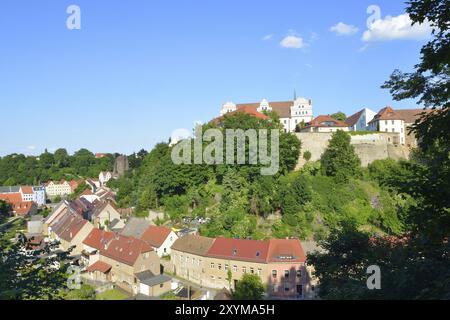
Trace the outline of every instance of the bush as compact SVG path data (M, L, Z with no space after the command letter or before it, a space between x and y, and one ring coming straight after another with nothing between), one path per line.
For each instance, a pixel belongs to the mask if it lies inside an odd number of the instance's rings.
M307 161L309 161L311 159L312 155L310 151L305 151L303 154L303 158Z

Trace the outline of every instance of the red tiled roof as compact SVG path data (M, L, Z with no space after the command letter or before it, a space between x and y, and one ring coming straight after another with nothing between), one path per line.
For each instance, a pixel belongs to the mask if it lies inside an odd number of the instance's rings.
M304 251L299 240L293 239L274 239L267 241L249 240L225 238L217 238L207 253L207 256L214 258L236 260L261 263L278 262L306 262L306 257Z
M345 122L348 126L352 126L355 125L358 120L361 116L364 111L364 109L354 114L346 119Z
M269 241L247 240L242 239L222 238L217 238L212 245L208 251L206 256L217 258L256 262L264 263L266 261L269 245Z
M271 118L264 114L257 111L257 109L258 108L247 105L243 105L239 107L238 106L236 111L230 112L223 116L221 116L212 120L211 122L215 123L219 123L225 119L225 116L233 115L238 113L242 113L250 115L263 120L268 120Z
M28 186L23 186L21 187L22 193L27 194L33 194L33 190L32 187Z
M33 202L31 201L22 201L22 195L19 193L2 193L4 194L0 194L0 200L3 200L10 204L13 211L15 215L19 215L21 216L28 215L33 208L33 207L37 205Z
M98 271L104 273L104 274L108 273L111 269L112 268L111 265L101 261L98 261L96 262L88 267L87 266L87 271L90 272Z
M133 266L140 254L149 252L153 251L152 247L144 241L132 237L128 237L120 235L116 235L107 245L106 248L100 250L101 254L110 258L117 261L124 263L128 265Z
M82 196L93 195L92 191L89 189L87 189L81 193L80 196Z
M270 262L306 262L306 256L300 241L296 239L271 239L270 242L267 260Z
M406 122L404 123L415 123L416 120L421 118L422 115L431 113L434 110L430 109L398 109L394 111L401 116L400 117Z
M305 126L306 128L311 127L348 127L348 124L342 121L337 120L327 115L320 115L313 120ZM332 124L331 126L328 124Z
M150 226L144 233L140 239L146 242L152 246L157 248L161 247L164 242L170 234L172 230L168 228L163 226Z
M78 214L66 210L60 219L51 225L53 231L61 238L69 242L71 242L73 239L89 221L82 219Z
M278 102L269 102L270 107L271 107L273 112L277 113L280 118L289 118L291 115L291 108L294 104L294 101L282 101ZM243 104L238 104L236 105L237 109L243 108L247 108L249 107L255 109L255 110L260 107L260 103L245 103Z
M15 203L22 202L22 197L20 193L1 193L0 196L0 200L3 200L10 203L11 204Z
M69 182L70 187L72 192L76 190L75 189L79 186L79 182L78 182L74 180L73 180Z
M84 244L95 249L99 250L103 249L105 245L111 241L114 237L114 233L112 232L101 230L96 228L95 227L85 239L84 238L83 244Z
M112 259L133 266L140 254L153 251L152 247L142 240L115 234L112 232L105 231L98 229L93 229L83 242L86 245L95 249L99 250L101 254Z

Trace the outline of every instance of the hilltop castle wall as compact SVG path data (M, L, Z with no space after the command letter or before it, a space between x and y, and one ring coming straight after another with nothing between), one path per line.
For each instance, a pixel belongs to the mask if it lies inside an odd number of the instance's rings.
M371 133L369 134L352 136L351 143L354 147L356 153L361 160L361 164L365 167L369 164L376 160L391 158L397 160L404 159L408 159L410 150L399 143L399 133ZM304 166L306 162L303 157L303 153L306 151L311 151L311 157L310 161L318 161L327 147L332 136L332 133L324 133L303 132L294 134L302 141L302 148L300 157L297 166L298 169Z

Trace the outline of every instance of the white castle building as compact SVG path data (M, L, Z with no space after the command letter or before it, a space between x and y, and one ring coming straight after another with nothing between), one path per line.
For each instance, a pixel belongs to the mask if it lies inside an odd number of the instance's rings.
M228 102L223 105L220 112L221 116L231 112L235 112L239 111L246 112L254 110L261 113L265 111L273 111L280 117L280 121L283 125L286 132L295 132L297 126L303 122L305 124L313 120L313 114L312 99L296 98L292 101L270 102L264 99L259 103L235 104L232 102Z

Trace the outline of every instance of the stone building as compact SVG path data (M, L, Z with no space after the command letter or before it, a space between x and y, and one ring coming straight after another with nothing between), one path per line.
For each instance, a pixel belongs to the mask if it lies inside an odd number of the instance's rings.
M129 169L129 164L128 157L124 155L121 155L117 157L114 164L114 170L113 175L116 176L120 177L124 175Z
M228 102L223 105L220 112L221 116L231 112L237 112L242 111L248 113L249 109L262 113L265 111L273 111L280 117L280 121L286 132L295 132L297 126L312 121L313 117L313 108L311 99L299 98L295 97L292 101L270 102L265 99L258 103L235 104L232 102Z

